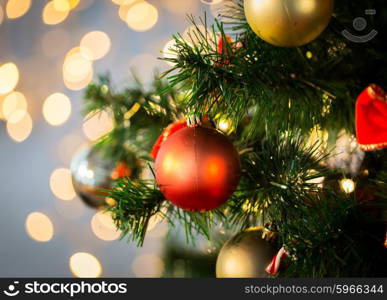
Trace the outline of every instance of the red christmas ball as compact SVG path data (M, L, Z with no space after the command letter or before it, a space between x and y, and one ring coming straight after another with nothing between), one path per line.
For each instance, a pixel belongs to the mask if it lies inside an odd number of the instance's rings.
M179 130L183 128L187 127L186 121L184 120L178 120L166 127L156 141L152 149L151 154L151 158L155 159L156 158L159 151L164 142L173 134Z
M165 197L177 206L185 210L202 212L216 208L223 204L232 194L235 190L240 177L240 166L239 155L231 142L223 135L215 130L209 128L198 126L181 129L172 135L162 146L156 158L155 165L155 174L157 183Z

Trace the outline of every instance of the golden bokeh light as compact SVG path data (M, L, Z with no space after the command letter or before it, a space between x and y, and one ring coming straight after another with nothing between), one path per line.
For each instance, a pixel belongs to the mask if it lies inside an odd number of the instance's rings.
M160 257L157 256L152 254L144 254L146 255L137 256L132 263L132 268L133 272L136 277L146 277L144 278L160 277L162 274L164 270L164 264Z
M49 217L44 214L40 212L33 212L28 215L25 222L25 226L27 234L34 240L40 242L47 242L51 240L54 234L54 227L52 222Z
M212 5L217 5L221 3L222 2L224 1L222 0L200 0L203 4Z
M71 10L70 9L70 4L68 0L53 0L54 8L55 10L63 12Z
M55 10L62 12L64 12L72 10L76 8L80 2L80 0L53 0Z
M145 0L123 0L122 3L119 8L118 13L119 17L122 21L126 22L126 17L129 9L133 4L137 2L143 1Z
M93 69L91 69L89 74L84 78L78 81L72 81L65 78L64 79L65 86L69 89L75 91L80 90L86 87L92 81L93 77Z
M132 3L136 1L140 1L138 0L112 0L113 3L119 5L126 5Z
M42 14L43 22L48 25L54 25L58 24L62 22L67 18L69 14L69 10L63 11L56 10L55 7L54 1L49 1L45 6Z
M96 213L93 217L91 221L91 227L94 234L100 239L106 241L111 241L115 240L119 238L121 233L119 230L117 230L111 215L110 213L100 211Z
M19 72L17 66L13 63L6 63L0 66L0 94L5 94L13 90L16 86L19 80Z
M54 93L48 97L45 101L43 105L43 115L45 119L49 124L53 126L57 126L61 125L67 121L70 116L71 112L71 103L68 97L61 93Z
M111 117L106 111L102 111L102 112L95 114L96 113L89 114L85 117L83 125L83 131L85 135L89 140L94 141L98 139L109 132L113 129L113 121Z
M63 168L58 168L53 171L50 177L50 187L52 192L58 199L65 200L73 200L76 195L72 184L71 173L69 169Z
M68 48L71 38L69 32L64 29L60 28L56 28L45 33L42 38L41 43L42 48L43 52L46 57L57 57L55 56L63 55L64 51L64 49ZM60 47L57 46L60 45Z
M8 18L11 19L19 18L20 17L27 13L31 5L31 0L8 0L6 7L6 13Z
M4 95L0 94L0 120L4 120L5 118L5 117L2 110L3 103L5 98L6 98L6 94Z
M16 122L7 122L7 132L10 137L11 138L15 141L17 142L21 142L27 139L30 135L31 134L33 125L32 120L29 114L27 113L26 112L24 116L20 121Z
M165 7L168 10L173 13L178 14L186 15L187 14L195 14L199 7L199 1L197 0L186 0L182 1L170 0L166 0L162 1L162 3Z
M63 79L65 84L68 89L73 90L80 90L86 87L91 81L93 77L93 69L92 62L83 55L81 53L81 47L75 47L70 50L66 55L65 60L63 66ZM90 56L93 54L89 53L87 48L83 48L83 52Z
M145 1L139 1L130 6L126 14L125 21L129 28L133 29L133 30L141 32L146 31L150 29L157 23L158 19L158 11L156 7L149 3Z
M84 57L80 52L76 52L66 56L63 66L63 76L65 80L72 82L78 82L85 79L89 75L92 70L92 62Z
M19 122L23 119L27 112L27 102L25 97L22 93L18 92L12 92L6 96L3 101L2 106L2 113L3 117L11 123L17 123Z
M353 180L345 178L345 179L340 180L340 186L343 191L348 194L352 193L355 189L355 182Z
M4 13L2 8L0 4L0 26L2 24L4 17Z
M80 43L80 53L87 59L92 60L96 60L101 58L105 56L109 51L111 46L111 42L109 36L105 32L99 31L92 31L83 36Z
M69 264L71 272L77 277L82 278L96 278L101 276L102 271L102 267L99 261L96 257L89 253L83 252L79 252L72 255L69 260Z
M228 131L230 127L230 121L226 120L227 119L223 119L219 121L218 126L219 129L224 132L228 132Z

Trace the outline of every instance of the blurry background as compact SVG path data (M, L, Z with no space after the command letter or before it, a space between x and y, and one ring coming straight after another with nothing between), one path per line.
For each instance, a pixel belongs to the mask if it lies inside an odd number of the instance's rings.
M99 276L114 277L211 276L213 257L207 255L211 250L210 246L199 240L197 246L187 245L179 252L174 244L184 244L184 240L164 243L167 235L167 225L155 222L154 227L148 235L143 248L138 248L132 243L117 240L119 235L109 217L87 207L77 198L72 187L69 167L72 156L88 143L97 139L111 128L111 120L106 116L84 120L81 113L83 90L98 73L109 71L116 89L121 89L129 84L131 69L135 69L145 83L149 82L156 67L161 71L169 68L166 63L157 59L170 40L172 34L189 30L188 14L203 16L205 10L210 20L222 5L221 0L76 0L0 0L0 198L2 206L0 213L0 277L38 277ZM203 260L203 267L208 269L199 274L190 270L187 255Z

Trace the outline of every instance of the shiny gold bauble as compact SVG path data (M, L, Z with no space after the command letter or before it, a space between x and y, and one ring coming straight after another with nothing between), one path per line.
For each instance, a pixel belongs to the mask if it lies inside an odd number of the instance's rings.
M304 45L314 40L322 33L329 23L333 10L334 0L244 0L244 8L247 21L254 32L261 38L272 45L284 47L294 47Z
M269 277L265 270L278 250L273 243L266 240L262 237L263 232L261 228L255 228L251 229L248 229L236 235L226 242L224 246L221 249L216 262L216 276L219 278L264 278Z

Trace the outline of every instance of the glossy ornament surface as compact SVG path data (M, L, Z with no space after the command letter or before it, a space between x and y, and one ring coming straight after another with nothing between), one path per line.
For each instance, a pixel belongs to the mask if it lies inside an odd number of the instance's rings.
M262 238L263 229L257 228L250 228L236 235L230 239L224 244L219 253L216 264L216 277L221 278L264 278L269 277L268 273L265 270L268 266L277 252L275 245Z
M161 147L155 161L155 173L157 182L164 196L177 206L186 210L193 211L207 211L220 206L230 197L235 190L240 177L240 166L239 155L231 142L222 134L213 129L199 126L183 128L173 134Z
M107 205L106 200L106 193L100 190L105 190L111 188L113 180L124 176L129 177L131 174L131 168L124 162L116 162L111 159L104 158L99 150L94 147L90 147L83 151L82 151L75 156L71 164L70 170L71 170L73 186L78 196L89 206L96 208L102 208Z
M248 23L252 29L260 38L273 45L283 47L295 47L304 45L316 39L325 29L329 23L333 12L334 0L244 0L244 5L245 15Z

